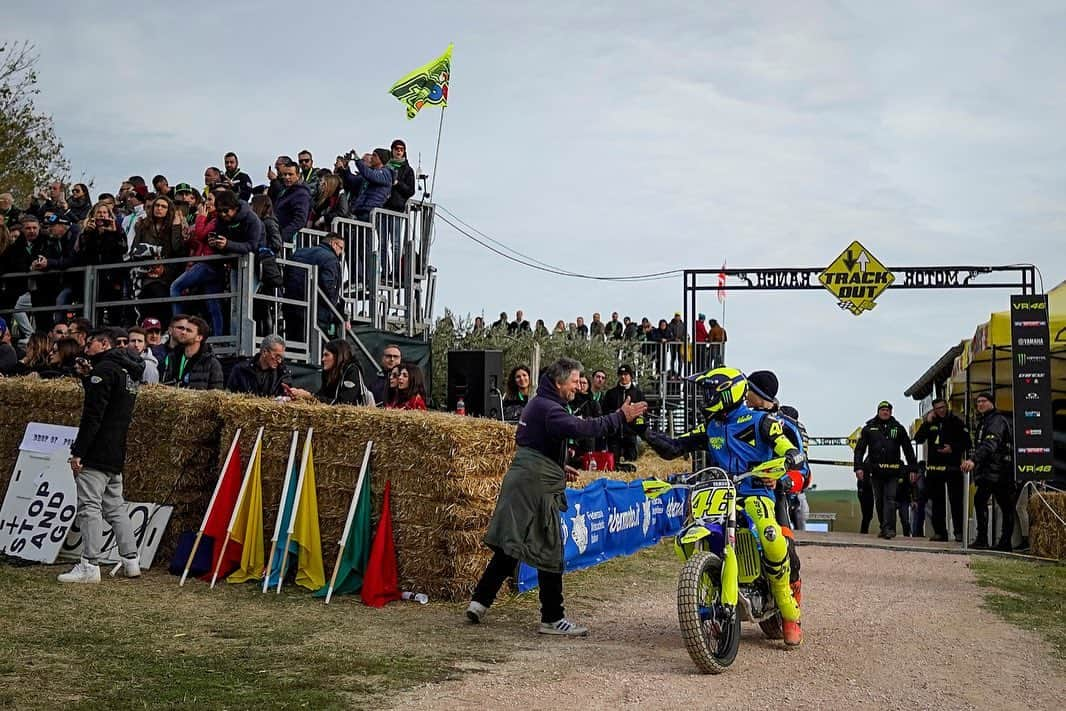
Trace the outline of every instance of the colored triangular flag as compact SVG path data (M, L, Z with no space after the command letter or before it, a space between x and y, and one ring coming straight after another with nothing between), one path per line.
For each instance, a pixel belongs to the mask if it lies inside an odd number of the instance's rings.
M295 507L297 490L299 483L299 462L294 460L292 470L287 478L288 486L283 495L283 499L279 508L279 519L276 524L277 542L270 564L270 573L265 585L265 589L277 587L279 580L283 580L293 561L284 553L289 545L289 534L290 524ZM280 570L284 560L286 571ZM295 552L291 548L289 552Z
M408 120L413 119L424 106L431 105L446 107L448 98L448 88L451 72L450 64L453 45L450 43L444 54L411 72L395 83L388 92L393 95L406 106Z
M237 569L227 577L227 581L233 583L257 580L262 576L265 558L261 465L261 437L255 445L243 495L237 503L236 514L232 522L230 541L222 564L224 568L236 563Z
M401 599L401 592L399 588L398 573L395 547L393 535L390 505L391 482L387 481L385 487L381 515L370 554L361 594L362 599L368 606L381 607L392 601Z
M369 556L372 532L371 519L373 505L369 480L369 464L366 473L366 480L356 495L358 499L348 534L343 544L343 551L339 559L333 590L333 595L358 593L362 587ZM315 597L326 597L329 586L324 586L314 593Z
M314 592L325 585L325 577L321 541L311 438L310 431L305 444L304 470L302 476L303 481L294 513L293 529L289 539L290 552L298 557L295 583Z
M205 581L210 581L221 556L223 543L239 497L243 478L239 445L236 438L227 457L224 470L221 475L214 501L206 515L202 533L213 541L211 569L200 577ZM234 566L220 568L220 577L225 577ZM237 546L237 558L235 562L239 564L240 547ZM232 555L226 555L227 559L233 559ZM226 545L228 554L230 545Z

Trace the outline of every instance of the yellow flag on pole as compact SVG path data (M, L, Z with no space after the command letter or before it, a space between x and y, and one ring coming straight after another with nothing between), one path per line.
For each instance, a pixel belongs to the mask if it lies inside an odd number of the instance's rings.
M240 567L227 577L227 582L236 583L261 579L265 564L265 556L261 467L261 435L253 452L247 484L237 505L234 521L231 527L231 540L242 545Z
M320 532L311 437L310 430L305 441L303 480L294 516L293 527L290 536L290 545L295 544L299 546L297 571L295 583L315 592L325 585L325 577Z

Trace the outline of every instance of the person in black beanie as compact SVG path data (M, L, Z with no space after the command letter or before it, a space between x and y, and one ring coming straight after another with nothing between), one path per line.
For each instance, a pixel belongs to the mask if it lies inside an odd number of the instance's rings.
M974 504L977 523L977 535L972 547L976 549L985 549L989 547L988 527L988 501L993 496L1002 514L1002 530L996 550L1010 552L1014 524L1013 437L1009 419L996 409L992 393L982 390L975 398L975 406L978 412L978 425L973 454L959 466L963 472L972 472L976 485Z
M896 534L895 518L899 503L907 503L907 497L899 492L906 487L909 477L900 456L901 450L906 459L906 466L911 472L916 471L917 463L912 444L906 428L893 417L891 403L882 400L878 405L876 416L866 422L862 429L854 454L854 468L856 476L860 483L870 476L880 527L879 538L893 539ZM909 505L902 507L901 523L904 535L910 536L909 517ZM868 521L864 511L864 522Z

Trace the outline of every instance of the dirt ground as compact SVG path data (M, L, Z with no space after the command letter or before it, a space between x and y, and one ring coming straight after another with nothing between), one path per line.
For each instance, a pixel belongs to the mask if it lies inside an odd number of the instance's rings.
M1035 635L1011 626L980 607L982 594L967 566L968 557L858 548L803 547L805 644L791 651L763 638L757 627L746 624L737 660L724 675L698 675L685 650L677 627L673 580L663 575L641 582L619 582L633 587L618 602L590 599L577 590L568 598L568 616L591 626L588 639L547 638L534 633L536 619L528 609L509 609L507 603L493 607L483 626L456 626L456 632L475 641L492 626L493 645L509 645L506 663L471 663L462 679L418 687L395 699L396 709L473 709L496 708L562 709L641 708L666 709L769 709L792 708L845 709L1060 709L1066 694L1066 681L1048 646Z

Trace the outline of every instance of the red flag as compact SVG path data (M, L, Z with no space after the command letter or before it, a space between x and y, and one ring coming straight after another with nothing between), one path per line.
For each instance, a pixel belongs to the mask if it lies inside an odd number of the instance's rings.
M203 535L211 537L213 543L211 569L201 576L201 580L210 581L218 561L222 546L239 494L243 476L240 458L239 447L235 441L233 448L227 457L226 468L222 473L213 505L207 514L203 527ZM227 550L227 560L231 557L231 550L235 545L231 543ZM238 563L240 558L240 545L238 543L236 550Z
M726 281L727 276L725 272L726 268L726 263L724 260L718 277L717 286L717 298L720 303L724 303L727 293L725 289Z
M384 492L382 512L370 553L361 593L362 600L368 606L381 607L392 601L401 599L401 592L399 588L396 555L391 519L390 498L391 481L387 481Z

